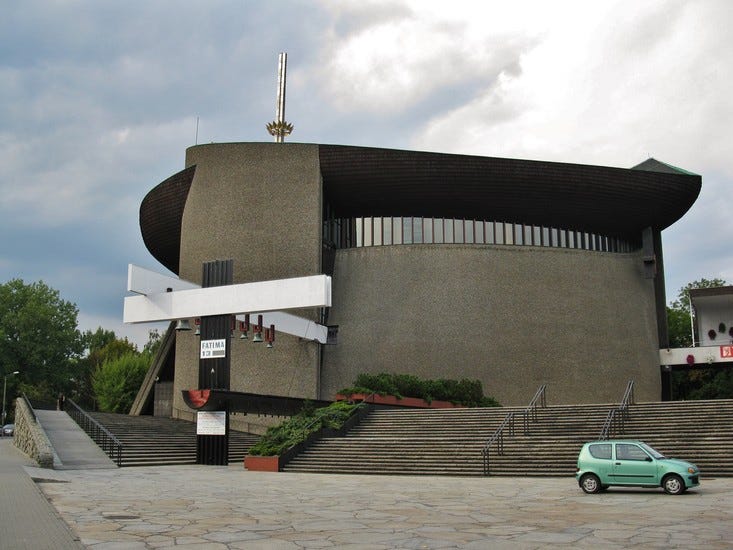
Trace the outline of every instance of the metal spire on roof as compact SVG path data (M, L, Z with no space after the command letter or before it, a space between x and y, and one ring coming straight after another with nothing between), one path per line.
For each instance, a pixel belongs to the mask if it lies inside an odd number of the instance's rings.
M293 125L285 121L285 107L286 85L287 53L279 53L278 74L278 88L276 114L276 120L267 124L266 127L271 136L275 136L275 142L282 143L286 135L290 135L293 129Z

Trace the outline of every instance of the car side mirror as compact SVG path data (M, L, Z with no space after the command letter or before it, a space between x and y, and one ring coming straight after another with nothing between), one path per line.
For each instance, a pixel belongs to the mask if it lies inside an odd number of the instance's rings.
M647 458L645 459L647 462L651 462L654 460L651 457L647 456Z

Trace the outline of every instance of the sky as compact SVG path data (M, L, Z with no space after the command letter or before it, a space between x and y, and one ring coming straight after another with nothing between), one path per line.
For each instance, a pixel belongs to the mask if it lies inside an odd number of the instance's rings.
M264 126L275 118L278 53L288 52L286 119L296 127L288 141L355 145L613 166L628 168L652 157L703 176L703 187L697 202L681 220L663 232L667 297L670 302L687 282L719 276L733 285L733 2L726 0L519 0L507 1L359 0L126 0L25 0L4 3L0 34L0 284L19 277L27 283L42 280L78 306L80 330L102 327L143 346L152 325L124 325L121 317L129 263L168 273L147 251L140 236L138 213L141 200L154 186L184 167L185 149L199 142L272 141Z

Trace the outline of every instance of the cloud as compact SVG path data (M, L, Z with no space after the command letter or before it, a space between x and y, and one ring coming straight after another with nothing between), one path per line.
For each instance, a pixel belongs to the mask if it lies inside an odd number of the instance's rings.
M382 0L243 2L234 0L103 3L81 0L58 2L27 0L6 5L0 23L0 224L0 279L44 280L78 305L89 328L120 326L127 262L163 271L143 246L138 225L139 202L155 185L183 167L186 147L196 142L271 141L263 126L274 118L277 53L289 52L287 119L296 126L291 141L350 144L627 166L651 156L704 175L703 193L689 214L664 234L667 277L672 289L701 277L724 276L733 282L733 255L725 247L733 235L727 200L733 180L733 166L730 162L733 84L731 36L733 3L722 0L633 2L629 0L497 1Z

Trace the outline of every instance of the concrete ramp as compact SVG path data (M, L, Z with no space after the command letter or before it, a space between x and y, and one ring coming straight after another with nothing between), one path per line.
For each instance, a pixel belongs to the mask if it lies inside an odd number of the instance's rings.
M62 470L116 468L116 465L104 452L76 423L65 411L36 410L35 412L39 423L44 430L54 450L54 469Z

